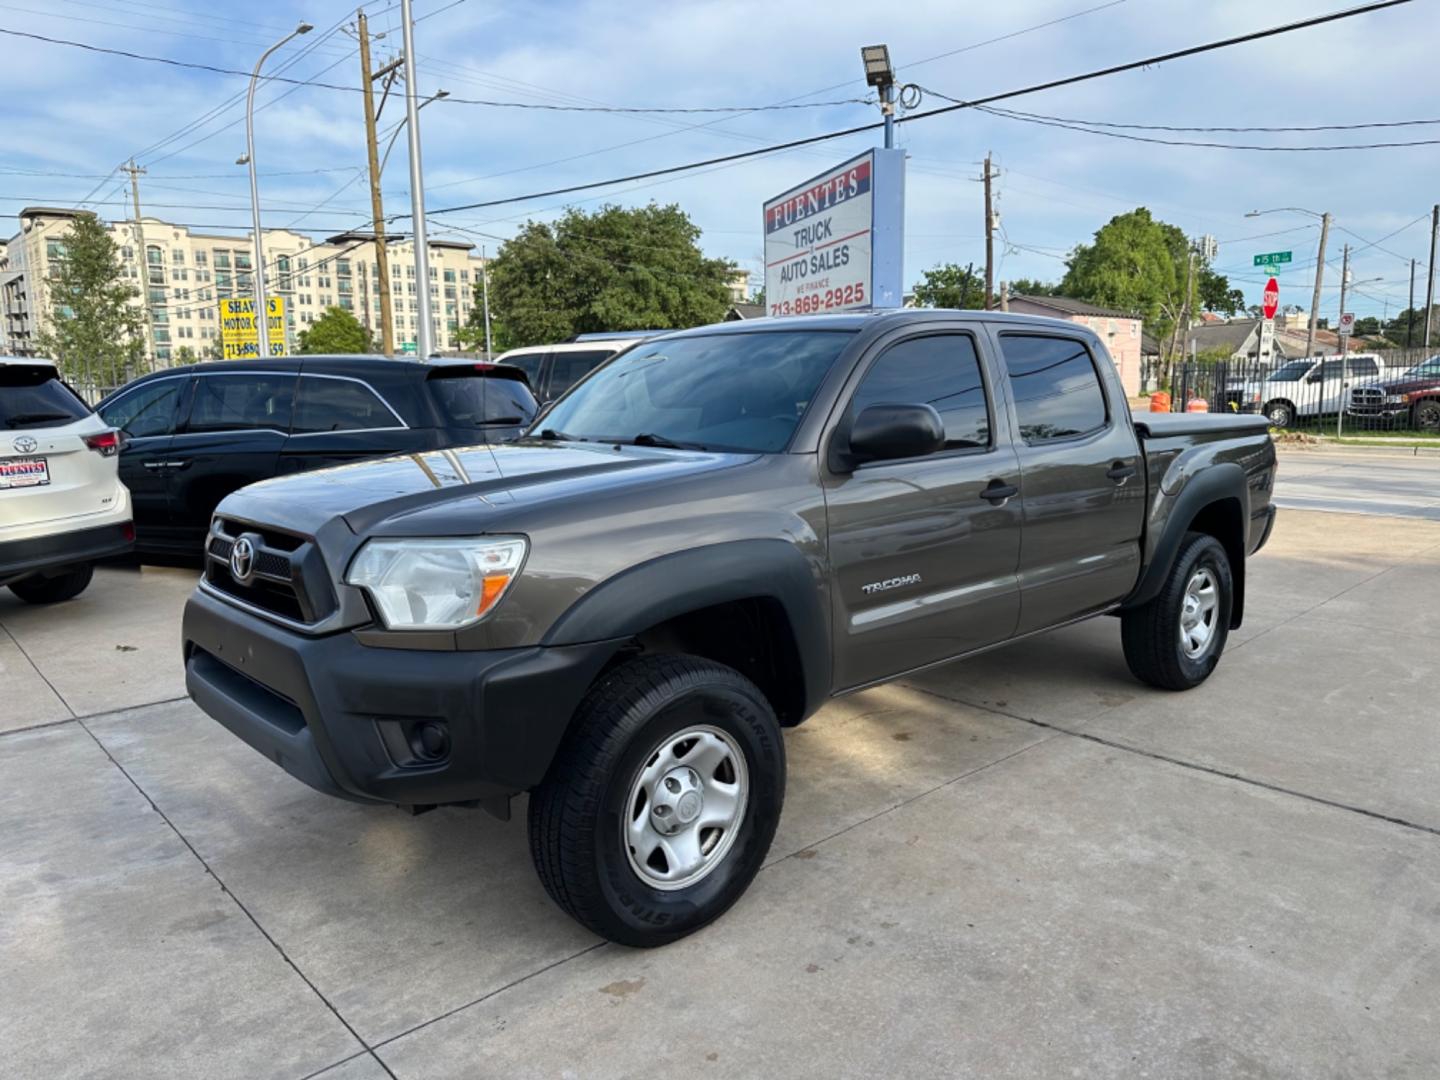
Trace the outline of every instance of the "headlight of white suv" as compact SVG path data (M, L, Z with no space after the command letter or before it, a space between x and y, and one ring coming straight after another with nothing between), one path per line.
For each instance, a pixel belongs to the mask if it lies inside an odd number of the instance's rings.
M494 610L517 575L527 553L528 543L524 537L480 537L451 539L375 539L366 542L351 563L345 582L366 589L387 628L403 630L451 630L475 623Z

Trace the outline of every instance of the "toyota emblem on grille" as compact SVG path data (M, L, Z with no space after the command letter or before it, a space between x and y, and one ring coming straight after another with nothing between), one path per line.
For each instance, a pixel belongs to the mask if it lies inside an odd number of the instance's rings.
M13 445L15 451L22 454L29 454L35 452L38 448L38 442L35 438L28 436L20 436L14 440Z
M241 536L234 543L229 556L229 565L232 576L237 583L246 584L251 577L254 569L255 555L254 544L247 536Z

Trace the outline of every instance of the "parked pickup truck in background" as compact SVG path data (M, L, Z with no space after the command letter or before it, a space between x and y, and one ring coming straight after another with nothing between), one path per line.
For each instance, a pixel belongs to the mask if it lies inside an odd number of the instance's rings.
M1404 372L1363 383L1351 389L1346 414L1357 420L1378 420L1406 423L1411 427L1424 431L1440 431L1440 355L1429 359Z
M208 714L305 783L340 797L416 808L479 804L507 818L511 796L527 791L530 846L542 881L556 903L596 933L630 945L660 945L698 929L730 907L761 867L779 818L787 774L782 728L801 723L831 698L1091 616L1117 613L1124 656L1141 681L1179 691L1208 678L1245 609L1246 561L1269 537L1276 458L1263 415L1150 415L1135 421L1101 339L1076 324L1000 313L911 311L732 322L643 341L584 378L518 442L386 459L263 482L226 498L210 531L206 572L184 615L183 647L189 693Z

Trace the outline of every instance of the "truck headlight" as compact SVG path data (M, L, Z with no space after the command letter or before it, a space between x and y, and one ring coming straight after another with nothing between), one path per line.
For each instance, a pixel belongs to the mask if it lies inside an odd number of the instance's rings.
M481 620L497 606L520 569L529 546L524 537L479 537L451 539L378 539L367 541L352 561L344 581L366 590L387 628L403 630L456 629Z

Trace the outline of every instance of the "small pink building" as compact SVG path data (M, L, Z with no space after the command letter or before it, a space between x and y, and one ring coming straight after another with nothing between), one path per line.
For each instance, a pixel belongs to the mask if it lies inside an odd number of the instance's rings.
M1142 319L1137 316L1064 297L1011 295L1008 301L1008 310L1012 312L1052 317L1087 326L1095 332L1105 344L1118 371L1127 397L1136 397L1141 391Z

